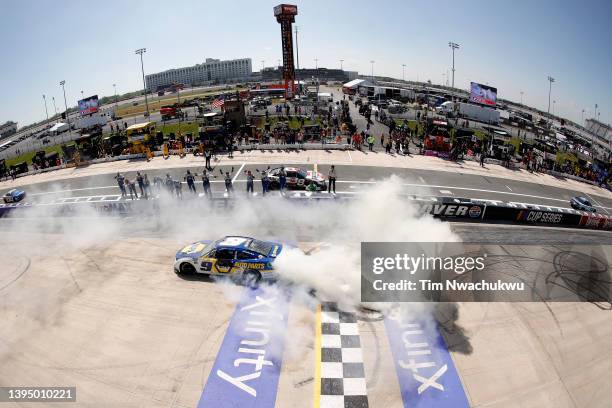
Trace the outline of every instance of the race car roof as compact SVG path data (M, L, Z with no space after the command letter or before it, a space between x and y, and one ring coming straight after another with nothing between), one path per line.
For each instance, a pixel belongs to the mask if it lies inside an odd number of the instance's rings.
M227 236L216 242L216 248L224 247L238 249L247 249L267 256L273 248L275 244L271 242L263 241L248 237L236 236Z

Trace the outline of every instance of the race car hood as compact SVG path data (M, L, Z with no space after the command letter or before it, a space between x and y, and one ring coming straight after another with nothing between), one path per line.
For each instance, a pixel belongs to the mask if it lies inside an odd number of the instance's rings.
M196 260L203 255L203 252L207 245L213 241L210 240L201 240L203 241L198 241L186 246L177 252L175 257L176 259L185 258L191 258Z
M308 171L306 172L307 178L317 181L323 181L325 180L323 175L321 173L312 171Z

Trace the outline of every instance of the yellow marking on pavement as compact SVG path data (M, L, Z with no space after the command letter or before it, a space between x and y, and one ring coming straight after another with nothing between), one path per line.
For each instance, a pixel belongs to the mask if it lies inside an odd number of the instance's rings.
M321 306L319 303L316 310L316 319L315 342L315 367L314 390L314 408L320 408L321 386L321 319Z

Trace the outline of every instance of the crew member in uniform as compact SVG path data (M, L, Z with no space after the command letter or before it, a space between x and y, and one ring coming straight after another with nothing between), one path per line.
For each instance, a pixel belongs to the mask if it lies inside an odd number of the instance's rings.
M212 197L211 191L210 188L210 180L206 170L203 170L202 179L203 188L204 190L204 194L207 196Z
M195 182L195 178L193 174L191 174L190 170L187 170L187 171L184 177L184 180L186 180L189 190L193 192L195 195L196 191Z
M246 173L247 181L246 185L247 187L247 194L251 193L252 194L253 194L254 186L254 177L251 171L249 169Z

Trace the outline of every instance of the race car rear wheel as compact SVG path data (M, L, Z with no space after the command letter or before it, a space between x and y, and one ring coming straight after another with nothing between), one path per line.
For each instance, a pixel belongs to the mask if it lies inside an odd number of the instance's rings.
M179 268L179 274L188 275L195 274L196 271L194 266L191 263L185 262L181 264Z
M250 271L245 271L242 276L242 281L243 285L253 289L257 288L261 279L261 275L258 271L248 270Z

